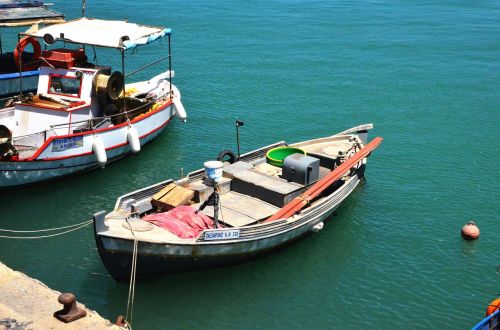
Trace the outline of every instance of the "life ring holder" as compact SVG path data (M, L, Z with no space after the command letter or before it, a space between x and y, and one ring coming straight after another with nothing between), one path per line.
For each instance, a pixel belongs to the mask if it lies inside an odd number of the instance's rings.
M21 57L24 50L28 44L32 45L34 52L32 59L30 64L25 64L23 63L22 67L23 71L32 71L37 69L41 65L35 61L41 57L41 46L39 42L34 38L29 36L24 36L26 37L21 38L14 50L14 61L18 69L22 68L21 67Z
M225 161L224 159L227 155L229 158L227 161L231 164L235 163L237 159L235 155L232 151L228 150L224 150L220 152L217 157L217 160L220 161L224 162Z

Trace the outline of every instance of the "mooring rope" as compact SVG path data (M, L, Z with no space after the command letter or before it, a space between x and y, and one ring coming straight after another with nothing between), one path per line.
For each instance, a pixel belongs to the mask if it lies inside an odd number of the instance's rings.
M129 291L128 295L127 308L125 320L127 327L128 325L131 330L131 326L133 317L133 312L135 293L136 271L137 264L138 244L138 240L134 233L133 228L126 217L126 222L128 223L130 230L134 238L133 252L132 256L131 275L129 285ZM130 314L130 319L128 318Z
M77 224L66 226L55 228L37 230L27 231L10 230L6 229L0 229L0 232L26 233L34 233L41 232L54 231L63 229L72 228L65 231L58 233L48 235L34 236L8 236L0 235L0 238L13 239L34 239L47 238L54 237L69 233L83 228L91 224L92 224L93 220L90 220Z
M4 229L0 229L0 232L4 232L23 233L28 233L43 232L60 230L68 228L72 228L77 226L87 224L91 222L92 222L92 220L89 220L76 224L60 227L46 229L32 230L22 231L24 230L16 230Z
M128 330L132 330L132 327L130 323L125 320L124 319L125 328L130 329Z

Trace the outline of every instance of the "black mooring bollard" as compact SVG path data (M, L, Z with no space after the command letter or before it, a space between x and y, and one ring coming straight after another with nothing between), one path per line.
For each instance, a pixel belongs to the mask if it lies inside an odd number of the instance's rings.
M58 302L64 305L63 309L54 313L53 316L62 321L66 323L69 323L73 321L77 320L86 316L86 311L77 307L76 304L76 298L74 294L70 293L62 293L58 298Z

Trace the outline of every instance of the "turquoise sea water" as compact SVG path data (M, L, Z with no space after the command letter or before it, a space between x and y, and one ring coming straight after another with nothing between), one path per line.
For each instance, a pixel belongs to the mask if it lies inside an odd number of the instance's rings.
M383 136L385 141L369 160L366 182L353 193L322 231L277 254L238 266L193 273L169 275L136 285L134 329L254 328L389 329L400 327L415 328L467 329L483 317L486 306L500 290L499 259L500 139L500 85L500 3L496 1L265 1L141 1L87 1L87 16L100 18L117 19L172 27L173 64L179 89L189 117L187 125L175 120L162 135L140 153L99 170L64 181L0 193L0 227L24 230L66 225L87 220L99 209L112 209L117 195L181 174L201 167L205 160L214 158L221 149L235 149L234 119L246 121L240 135L244 152L283 139L291 142L327 135L362 123L373 122L375 127L370 136ZM126 312L128 284L117 284L108 276L97 253L91 228L52 239L24 241L0 239L0 261L40 280L56 290L74 292L80 301L111 320ZM165 44L141 49L130 57L131 68L162 56ZM460 238L460 227L473 218L481 230L480 240L468 243ZM55 8L73 19L80 14L79 2L55 1ZM137 79L154 73L153 68Z

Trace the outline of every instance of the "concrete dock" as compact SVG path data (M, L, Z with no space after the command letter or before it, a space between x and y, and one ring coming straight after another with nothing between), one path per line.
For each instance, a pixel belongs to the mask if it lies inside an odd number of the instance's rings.
M102 318L97 312L87 309L84 305L77 303L78 307L84 309L88 314L84 317L70 323L63 323L54 317L53 313L62 309L63 305L58 302L58 297L61 293L51 289L39 281L31 278L20 272L11 269L0 262L0 330L13 329L35 329L100 329L113 330L123 329Z

